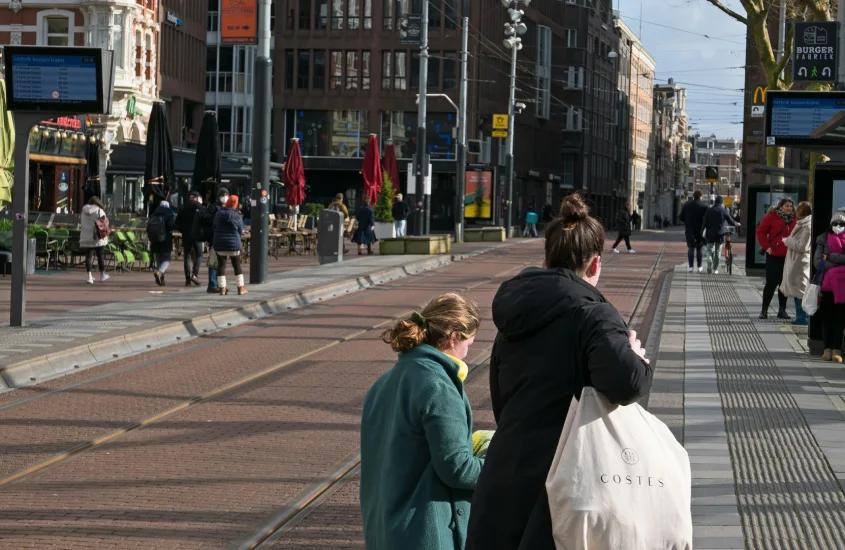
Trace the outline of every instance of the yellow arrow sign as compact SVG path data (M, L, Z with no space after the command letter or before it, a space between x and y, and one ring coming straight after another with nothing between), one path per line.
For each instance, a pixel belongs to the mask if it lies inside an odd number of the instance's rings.
M508 127L508 118L509 118L507 114L493 114L493 129L498 130L506 130Z
M492 133L492 137L497 138L505 138L509 135L507 131L493 131Z

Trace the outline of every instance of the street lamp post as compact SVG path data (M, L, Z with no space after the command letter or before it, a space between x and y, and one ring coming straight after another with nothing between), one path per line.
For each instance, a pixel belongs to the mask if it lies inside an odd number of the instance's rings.
M506 48L511 50L511 65L508 110L509 131L507 137L506 169L507 181L507 194L505 227L506 231L506 237L510 239L513 219L512 207L513 201L514 173L514 161L513 157L515 122L514 117L516 105L515 93L516 89L516 74L517 52L522 49L521 37L517 36L527 33L527 26L520 21L525 12L518 9L519 0L501 0L502 5L507 9L510 21L504 24L505 39L503 43ZM530 4L530 0L521 0L526 6Z

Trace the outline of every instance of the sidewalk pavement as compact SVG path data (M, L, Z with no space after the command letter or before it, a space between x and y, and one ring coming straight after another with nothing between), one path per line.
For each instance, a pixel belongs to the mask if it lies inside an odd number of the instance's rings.
M790 327L781 322L756 320L762 298L753 279L740 276L688 274L680 265L673 274L649 409L668 424L689 453L692 466L694 539L695 550L736 549L845 549L845 376L841 367L814 361Z
M80 292L60 285L52 285L51 298L56 303L70 302L69 307L56 306L53 313L28 319L28 325L22 328L0 327L0 388L28 385L62 374L240 324L251 320L352 292L388 281L444 266L455 260L463 259L520 242L510 241L506 243L478 243L455 245L451 255L431 256L366 256L339 264L313 265L272 274L266 284L252 286L248 295L223 297L206 293L205 287L173 289L151 286L129 294L136 299L94 302L96 291L88 296L96 305L76 308L78 294L91 288L81 284Z

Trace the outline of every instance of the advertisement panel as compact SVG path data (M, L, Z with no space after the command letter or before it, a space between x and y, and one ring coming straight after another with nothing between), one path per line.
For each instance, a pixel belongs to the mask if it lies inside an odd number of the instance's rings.
M221 0L221 41L225 44L257 44L257 2L246 0Z
M490 219L492 215L492 171L466 171L466 192L464 198L464 218L486 219Z

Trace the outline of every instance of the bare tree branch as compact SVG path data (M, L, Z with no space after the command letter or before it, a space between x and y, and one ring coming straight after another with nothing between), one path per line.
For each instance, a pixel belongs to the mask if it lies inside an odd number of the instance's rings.
M711 4L722 11L726 14L738 21L742 23L747 25L747 19L743 16L734 11L729 8L719 0L706 0Z

